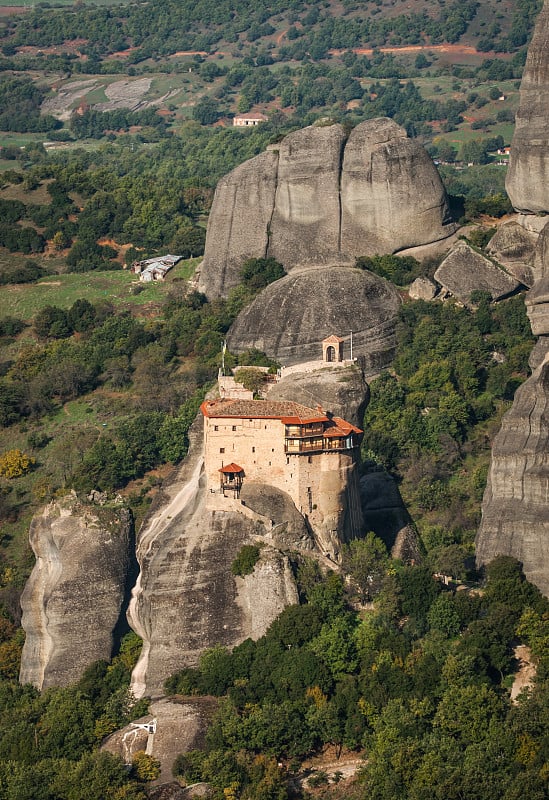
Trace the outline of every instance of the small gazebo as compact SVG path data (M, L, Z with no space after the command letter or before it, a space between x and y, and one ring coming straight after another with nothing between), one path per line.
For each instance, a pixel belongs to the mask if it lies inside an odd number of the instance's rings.
M340 338L335 335L331 335L322 341L323 355L323 361L331 363L343 362L343 347L344 339Z
M235 463L230 464L219 468L220 478L220 491L225 495L226 490L232 491L235 498L239 497L244 475L244 469Z

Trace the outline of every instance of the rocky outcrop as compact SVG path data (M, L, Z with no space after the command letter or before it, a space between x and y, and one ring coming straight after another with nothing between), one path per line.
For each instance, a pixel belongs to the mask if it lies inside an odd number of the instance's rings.
M242 164L219 181L208 220L206 253L201 278L202 283L208 283L205 290L209 297L225 296L229 290L239 283L242 263L248 258L266 256L277 181L278 153L266 152Z
M446 195L437 171L429 155L419 142L408 138L405 130L391 119L381 118L360 123L351 133L345 148L341 176L341 250L355 256L389 253L443 239L455 231L449 212Z
M315 545L313 536L308 528L303 515L299 512L290 496L285 492L275 487L263 484L245 482L240 493L242 503L256 513L272 521L273 525L269 538L282 550L292 549L313 550Z
M270 400L292 400L306 406L314 402L320 404L323 409L350 422L361 429L363 425L364 413L369 397L369 389L359 363L352 366L323 365L321 369L312 365L310 371L286 373L282 370L282 379L271 388L268 395Z
M547 336L549 333L549 273L546 276L537 282L528 294L526 300L527 312L532 330L535 336Z
M419 563L421 559L421 550L417 534L394 479L382 468L370 468L360 480L360 493L365 526L365 530L371 530L384 541L393 558L399 559L405 562Z
M487 250L495 259L505 267L508 272L524 285L531 287L536 279L532 264L537 236L527 230L517 222L513 220L498 227L497 231L489 243Z
M208 506L202 455L202 419L198 418L191 428L191 452L151 511L138 536L137 555L141 571L133 591L128 614L130 625L143 638L144 646L132 677L132 690L137 697L162 695L164 680L184 666L195 665L203 650L216 644L232 647L251 636L256 637L264 633L272 621L287 605L296 602L297 595L287 559L269 547L262 559L261 570L254 578L254 584L233 577L230 567L243 544L254 543L270 530L270 519L252 513L245 515L246 508L231 498L223 498L224 508Z
M544 5L539 15L529 48L520 90L520 97L506 183L507 192L515 209L535 213L549 211L549 131L548 120L549 98L549 0L545 0Z
M209 219L204 260L201 267L198 288L210 298L223 297L240 281L240 267L247 258L272 256L283 264L287 272L308 265L350 265L357 256L391 252L439 241L452 234L456 228L449 217L446 195L436 168L424 148L392 120L385 118L363 122L354 129L346 143L341 125L312 126L290 134L263 154L241 165L219 182Z
M30 529L30 543L36 557L36 563L21 598L23 614L22 623L26 636L21 662L20 681L42 688L66 685L78 679L87 666L97 659L110 659L113 649L113 632L120 617L132 562L132 519L127 509L91 506L80 503L74 493L51 503L33 519Z
M172 765L179 754L204 747L207 727L218 706L218 701L210 697L198 697L194 698L163 698L151 703L148 715L115 732L104 741L101 748L118 756L127 764L131 764L136 752L143 751L160 761L161 771L158 782L165 783L172 779Z
M511 294L520 286L519 282L463 241L459 241L435 272L434 278L440 285L465 305L471 305L471 293L479 290L488 292L493 300L498 300Z
M535 281L542 279L545 275L549 274L549 222L541 230L537 239L532 266L532 270Z
M410 299L415 300L419 300L430 301L434 299L438 290L437 286L430 280L419 276L410 286L408 292Z
M296 265L332 263L340 258L340 200L339 193L341 160L345 135L341 125L331 125L326 127L309 127L286 136L278 147L278 170L274 209L270 226L270 236L267 254L278 260L288 269Z
M547 358L517 391L512 408L503 419L501 428L494 441L488 482L483 501L483 515L477 538L477 564L486 564L499 554L512 555L522 562L525 574L545 595L549 594L549 363Z
M400 301L398 293L392 285L371 273L348 267L301 269L270 285L238 316L227 337L228 348L234 352L242 352L255 347L286 366L318 359L322 351L322 340L336 331L341 334L353 330L353 355L363 356L365 375L372 375L384 368L391 362L396 344L395 335L395 323Z

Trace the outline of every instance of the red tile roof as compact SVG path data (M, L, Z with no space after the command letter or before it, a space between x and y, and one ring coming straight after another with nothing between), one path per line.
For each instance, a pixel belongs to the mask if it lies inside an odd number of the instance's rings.
M224 473L228 473L232 474L241 473L244 471L242 467L234 463L232 463L219 469L218 471Z
M203 402L201 408L203 415L209 418L278 419L287 424L303 424L315 422L328 422L329 418L321 411L309 408L298 403L289 401L250 400L230 399L223 399Z

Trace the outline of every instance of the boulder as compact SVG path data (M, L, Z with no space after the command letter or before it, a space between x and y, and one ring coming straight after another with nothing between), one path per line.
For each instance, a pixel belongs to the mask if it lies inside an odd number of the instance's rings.
M419 277L411 284L408 290L409 297L413 300L419 300L430 301L434 299L438 290L437 286L430 280L426 278Z
M476 542L476 558L479 565L487 564L498 555L513 556L523 563L524 573L545 595L549 596L549 507L547 500L549 493L549 362L546 358L516 392L513 406L503 418L501 429L494 440L490 470L482 505L482 519Z
M515 130L511 148L509 169L507 174L506 185L507 192L515 209L535 213L549 211L549 128L548 124L549 90L549 0L545 0L537 21L529 48L521 84L519 106L516 117Z
M263 154L241 165L220 181L217 187L208 225L205 253L197 287L210 298L225 297L239 281L241 264L248 258L272 256L283 264L287 272L304 266L351 265L356 256L395 252L407 248L419 248L443 240L456 230L450 219L446 195L436 168L424 148L393 121L386 118L363 122L355 128L345 145L345 132L340 124L311 126L290 134Z
M463 241L459 241L435 272L434 278L440 285L465 305L471 305L471 293L477 290L487 291L493 300L499 300L513 293L520 285L518 281L475 250Z
M34 684L38 689L66 685L79 679L86 668L97 659L110 660L113 650L113 633L121 614L126 590L132 568L133 530L130 512L122 507L98 507L81 503L75 494L71 494L51 503L31 521L29 540L37 561L21 597L22 623L26 636L21 661L20 682Z
M284 265L287 271L297 265L333 263L340 259L340 205L339 192L341 159L345 135L341 124L322 127L308 127L286 136L279 145L279 161L274 211L270 223L270 233L268 254Z
M535 279L532 264L537 237L515 221L511 221L500 226L490 241L487 250L500 263L505 267L507 271L521 283L529 287L533 285Z
M288 373L282 370L282 379L271 388L267 397L271 400L292 400L306 406L310 405L312 398L325 410L350 422L362 429L365 409L368 400L369 390L360 366L357 362L352 366L327 365L320 368Z
M199 289L210 297L226 296L231 289L239 283L241 266L246 259L266 257L270 224L273 213L277 182L278 156L277 152L265 152L243 163L219 181L209 216L204 257L200 270Z
M317 360L321 357L323 339L337 331L340 335L353 330L353 354L363 357L364 375L373 375L389 365L396 347L395 328L400 299L396 290L391 284L367 271L346 267L318 268L294 272L264 289L247 308L242 311L228 333L227 344L232 352L243 352L254 347L287 366L298 363Z
M450 216L446 194L437 170L426 150L418 141L408 138L405 130L388 117L366 121L353 128L345 148L341 176L341 250L354 256L390 253L446 238L456 230Z

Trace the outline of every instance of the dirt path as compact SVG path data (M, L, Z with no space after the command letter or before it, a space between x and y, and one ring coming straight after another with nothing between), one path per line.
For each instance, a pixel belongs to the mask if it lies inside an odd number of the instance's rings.
M390 53L394 54L403 53L410 53L426 51L452 54L459 55L481 55L487 58L497 56L494 51L485 52L478 51L475 47L466 45L450 44L434 45L423 44L419 45L399 46L389 46L376 48L375 52ZM353 48L352 52L361 55L372 55L374 52L374 48ZM333 49L328 52L333 55L341 55L346 50L338 49Z
M521 691L532 686L536 673L536 667L532 660L531 652L530 648L525 645L518 645L514 651L514 655L519 664L519 668L515 676L514 682L511 691L511 701L516 702L517 698Z

